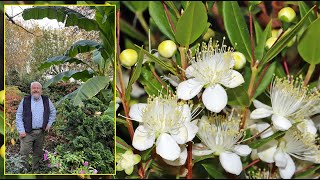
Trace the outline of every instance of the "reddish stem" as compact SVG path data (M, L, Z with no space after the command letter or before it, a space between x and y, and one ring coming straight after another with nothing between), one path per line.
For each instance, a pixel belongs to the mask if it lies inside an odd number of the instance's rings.
M261 159L257 159L255 160L249 164L247 166L243 168L243 171L252 166L261 161L259 160ZM231 161L230 163L232 163Z
M249 96L250 100L252 98L255 92L258 87L258 86L261 82L264 76L270 65L270 62L268 62L266 66L264 68L260 76L259 77L259 78L252 91Z
M188 143L187 152L188 150L187 165L188 173L186 177L188 179L192 179L192 166L193 168L192 163L192 143L191 141L189 142Z
M164 8L166 15L166 16L169 21L170 25L174 32L176 32L176 30L173 23L168 11L168 10L164 1L162 1L162 4Z
M170 93L171 96L173 96L173 95L169 90L168 88L157 74L153 68L150 68L153 74L159 83L165 88L168 93Z
M286 57L283 57L283 58L282 62L287 76L290 82L290 75L287 62Z

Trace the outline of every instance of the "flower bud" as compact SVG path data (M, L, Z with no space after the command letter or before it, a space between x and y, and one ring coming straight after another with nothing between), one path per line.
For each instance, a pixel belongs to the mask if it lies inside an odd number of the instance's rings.
M281 29L274 29L270 32L272 33L272 37L277 37L275 38L279 37L283 30Z
M5 96L5 90L1 90L3 91L0 91L0 104L4 104Z
M4 158L5 158L5 147L6 146L2 145L1 150L1 157Z
M296 15L295 11L290 7L286 7L282 9L281 9L278 14L278 18L282 21L287 22L291 22L295 19Z
M136 51L132 49L127 49L123 51L122 51L119 58L120 58L120 61L124 66L129 67L133 66L137 61L138 55Z
M266 42L266 48L269 49L270 49L275 42L276 42L277 38L278 37L270 37Z
M205 41L209 41L209 39L215 36L215 32L210 28L208 28L208 29L204 36L203 37L204 42Z
M233 52L232 55L235 61L234 69L238 70L243 68L244 67L246 63L246 59L244 55L240 52Z
M169 40L164 40L166 41L161 42L158 47L158 51L162 57L169 58L173 56L177 49L177 47L175 43L173 41Z

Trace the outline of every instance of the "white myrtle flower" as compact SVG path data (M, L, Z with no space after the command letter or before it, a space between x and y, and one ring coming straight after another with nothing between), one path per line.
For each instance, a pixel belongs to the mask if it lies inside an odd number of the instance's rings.
M257 100L254 100L253 103L256 108L251 114L250 117L252 119L258 119L265 118L271 116L272 123L276 129L281 131L288 130L297 119L303 119L304 114L310 106L310 102L307 101L311 99L308 92L307 87L304 87L300 80L293 80L290 82L283 78L276 78L272 83L270 89L270 96L272 107L268 106Z
M135 165L139 163L141 159L141 156L137 154L133 154L132 150L128 149L124 154L120 153L117 153L117 168L116 166L117 171L120 171L125 170L125 173L129 175L131 175L133 171Z
M132 119L141 123L140 124L135 131L132 144L134 148L143 151L152 147L156 141L156 153L166 160L173 161L184 157L180 157L181 154L185 154L179 145L185 144L187 142L192 140L195 136L199 128L196 125L196 121L191 122L192 116L190 108L187 104L182 105L178 103L176 97L167 96L165 97L149 97L147 103L142 103L134 104L131 108L129 114Z
M243 137L243 131L239 131L239 121L227 119L226 120L226 116L217 115L208 117L204 115L198 123L199 127L198 136L203 143L195 144L192 152L194 156L200 156L212 154L219 156L220 162L222 166L227 172L238 175L242 172L242 163L239 156L248 156L251 152L251 148L246 145L241 145L237 143Z
M211 39L209 40L208 46L203 42L201 52L198 51L195 58L190 58L192 63L185 71L186 75L189 79L180 83L177 88L177 95L179 99L189 100L196 96L202 90L203 86L205 89L202 95L202 100L206 108L211 111L217 113L221 111L227 104L228 99L227 94L225 90L221 85L230 88L234 88L245 82L242 76L238 71L232 69L234 66L235 62L230 49L226 50L226 46L224 44L219 50L218 45L215 49Z

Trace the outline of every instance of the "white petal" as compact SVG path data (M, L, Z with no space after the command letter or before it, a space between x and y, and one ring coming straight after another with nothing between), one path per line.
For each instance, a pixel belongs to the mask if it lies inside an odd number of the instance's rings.
M280 176L284 179L290 179L293 175L296 169L295 164L291 157L287 154L284 155L286 155L287 163L286 167L284 168L279 168Z
M271 116L273 112L273 111L268 109L262 108L258 108L251 112L250 117L252 119L259 119Z
M190 141L192 141L195 136L197 133L199 128L198 128L197 124L197 120L195 120L191 122L186 122L185 125L188 131L188 137L187 142Z
M287 164L286 153L285 154L281 148L280 148L275 152L274 156L274 160L276 164L277 167L281 168L285 168Z
M183 106L182 112L182 116L184 120L184 121L189 122L190 122L192 118L191 113L191 111L189 105L185 104Z
M314 135L316 135L317 131L317 127L316 129L314 122L310 119L305 119L305 120L297 125L297 127L301 132L305 132L310 133Z
M194 78L182 82L178 85L177 90L177 97L180 99L187 100L191 99L197 95L201 90L204 84L200 81Z
M227 172L238 175L241 173L242 169L242 163L239 156L237 154L229 152L224 152L219 155L220 162L222 166Z
M181 152L180 148L176 142L170 135L166 133L162 133L158 138L156 144L156 151L162 158L173 161L179 158Z
M274 161L274 153L276 152L277 148L277 143L279 143L275 140L271 140L273 141L270 141L266 144L261 147L260 147L257 149L258 153L258 157L263 161L269 163L273 163Z
M191 65L189 66L188 66L185 72L187 78L191 78L194 76L192 76L194 69L195 68Z
M234 70L231 70L225 75L229 77L223 78L220 82L220 83L229 88L234 88L242 84L243 82L244 84L244 79L243 77L238 71ZM231 75L231 79L230 77Z
M139 125L135 131L132 144L134 148L138 150L143 151L152 147L155 141L155 134L153 133L147 132L143 125Z
M187 142L188 136L188 128L187 130L186 126L183 126L181 127L177 130L175 130L171 132L170 133L170 134L175 141L179 144L183 144Z
M147 107L147 104L145 103L137 103L139 104L135 104L131 106L130 110L129 115L132 119L136 121L140 122L144 121L142 119L142 114L143 110Z
M235 153L241 156L246 156L250 154L252 150L248 145L236 145L233 150Z
M289 120L284 117L274 114L273 116L272 114L272 119L271 117L274 126L277 130L284 131L289 129L292 125L292 124Z
M257 129L259 133L263 131L269 127L270 125L270 124L265 122L261 122L256 124L256 129ZM266 138L274 134L273 130L271 129L273 128L270 128L264 132L259 136L262 138Z
M262 108L270 110L272 110L272 107L269 106L257 100L253 100L253 103L256 108Z
M196 143L195 145L194 143L192 150L192 154L195 156L202 156L212 154L214 151L208 148L208 147L201 143Z
M227 100L228 100L227 94L223 87L221 85L217 84L218 85L211 86L205 89L202 96L202 100L204 104L207 109L213 112L219 113L227 104Z
M184 164L185 164L187 157L187 147L186 149L185 145L181 145L181 147L180 145L181 149L182 153L181 151L179 158L173 161L168 161L170 160L162 159L168 164L174 166L180 166Z

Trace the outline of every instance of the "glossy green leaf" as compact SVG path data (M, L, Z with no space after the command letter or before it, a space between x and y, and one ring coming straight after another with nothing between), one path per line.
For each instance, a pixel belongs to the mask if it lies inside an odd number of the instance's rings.
M127 35L131 37L132 38L133 38L142 42L148 39L147 38L147 37L140 32L135 29L134 27L124 20L122 19L120 19L120 28L121 32L122 32Z
M146 9L147 9L149 2L147 1L122 1L126 6L127 7L133 12L135 13L138 12L142 12Z
M81 40L76 42L66 50L65 54L64 54L65 56L74 57L78 54L81 53L89 52L95 49L100 49L103 47L98 42L90 40Z
M130 99L130 95L132 91L132 86L140 76L142 64L143 63L144 55L143 51L140 50L139 53L137 62L130 79L128 83L127 89L126 89L125 94L125 98L128 102Z
M191 44L198 38L200 37L207 25L207 18L208 20L206 8L202 2L191 2L178 21L176 29L175 37L177 42L181 45L187 47Z
M276 66L275 72L274 72L276 76L281 78L282 77L286 77L286 74L282 64L280 62L276 61L277 65Z
M279 131L270 136L266 138L262 139L256 140L248 144L251 148L256 149L272 140L281 136L285 134L287 132L285 131Z
M269 37L271 37L271 25L272 25L271 21L270 21L263 32L260 36L259 40L256 47L255 48L255 59L257 60L261 60L264 54L265 50L266 42Z
M311 64L315 65L320 63L320 45L319 47L320 37L319 35L320 31L320 18L319 18L310 24L301 38L299 43L298 46L298 51L301 56L304 60L310 64Z
M275 71L277 64L277 62L273 62L269 67L267 71L261 81L255 92L254 96L253 97L254 99L260 95L260 94L264 92L272 80L273 79L273 75ZM260 75L259 75L257 79L261 78L260 77Z
M77 26L82 29L84 29L88 31L95 30L99 30L98 24L95 20L89 19L84 16L81 14L73 10L66 7L60 6L36 6L38 7L29 8L24 10L21 16L25 19L23 20L37 19L41 19L46 18L51 19L55 19L59 22L65 23L65 27L72 26Z
M234 48L238 51L244 54L244 55L248 61L252 61L251 48L249 33L244 17L238 4L238 2L234 1L224 1L223 4L223 15L225 28L229 38Z
M304 17L311 8L303 1L300 1L298 2L299 6L300 16L303 17ZM308 19L306 23L306 25L308 25L312 23L316 18L317 20L317 18L314 12L311 12L308 17Z
M158 1L150 1L149 6L149 11L150 15L153 19L157 26L164 35L165 35L173 41L175 41L175 38L173 29L170 24L169 20L163 7L162 2ZM177 22L177 20L175 16L169 11L168 13L170 17L174 26L176 26Z
M228 104L231 105L239 105L245 107L250 105L249 97L246 90L245 90L243 86L238 86L238 87L226 90L228 97Z
M258 45L261 40L260 40L262 36L263 32L263 31L259 23L259 21L258 21L254 18L253 20L255 31L256 44Z
M202 165L208 173L209 175L215 179L227 179L227 177L222 173L218 171L216 166L213 164L202 164ZM230 163L232 163L231 161Z
M282 35L274 45L269 49L260 62L262 65L270 61L282 51L292 39L300 30L303 26L306 21L308 20L308 16L313 10L311 9L293 28L288 32Z
M67 63L67 62L70 63L83 64L87 64L81 60L79 60L79 59L66 56L60 55L61 56L57 56L50 58L45 62L40 65L39 70L41 70L46 69L53 65L57 65Z
M133 148L129 145L122 139L118 136L116 136L116 147L117 153L124 153L128 150L130 149L133 150Z
M138 46L135 47L138 47L142 52L143 50L143 52L149 59L150 60L154 62L160 66L163 70L168 70L175 75L178 75L176 69L172 66L173 65L169 63L156 57L152 54L142 48Z
M306 177L304 178L308 179L310 178L305 176L311 176L315 174L316 174L317 170L318 170L320 169L320 165L315 165L315 167L309 169L301 173L295 174L294 176L295 180L297 178L301 178Z
M217 157L212 154L208 155L198 156L193 157L193 163L196 163L206 159L216 158L214 157Z
M152 73L150 69L146 67L143 66L141 70L141 74L139 80L139 81L144 87L144 89L149 96L155 95L156 96L160 95L161 94L165 95L169 94L167 92L161 84ZM168 87L171 92L173 92L171 88L170 88L166 82L163 81L163 82L167 88Z
M46 88L51 85L51 84L59 81L63 79L69 80L67 79L72 78L70 77L78 71L72 70L69 71L66 71L59 74L47 81L43 86L45 88Z
M109 84L110 79L108 77L104 76L97 76L90 79L81 85L78 89L78 90L72 99L73 99L73 104L76 106L83 106L83 101L88 99L94 96L98 93Z

